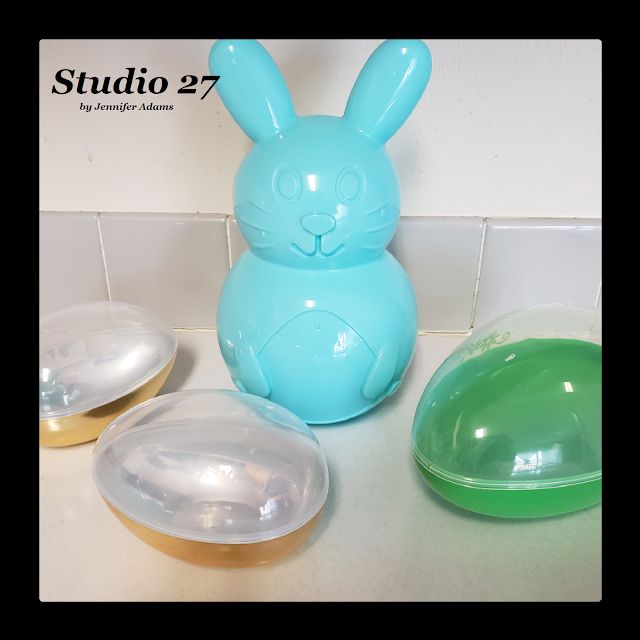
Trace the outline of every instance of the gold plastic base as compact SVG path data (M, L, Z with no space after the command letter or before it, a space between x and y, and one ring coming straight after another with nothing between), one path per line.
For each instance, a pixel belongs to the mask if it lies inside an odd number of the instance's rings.
M157 374L146 383L131 393L109 403L82 413L56 418L40 420L39 425L39 442L42 447L60 447L73 445L95 440L110 422L130 408L155 396L161 388L169 375L175 361L175 354L170 362Z
M297 530L278 538L262 542L242 544L225 544L188 540L162 533L142 525L126 516L106 500L104 500L114 514L129 530L146 543L166 554L194 564L219 567L248 567L269 563L291 552L307 539L322 513L322 509L309 521Z

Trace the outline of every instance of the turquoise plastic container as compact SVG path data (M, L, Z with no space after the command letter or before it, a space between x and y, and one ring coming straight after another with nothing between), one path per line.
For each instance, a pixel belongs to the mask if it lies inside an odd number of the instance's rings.
M421 40L386 41L372 54L356 80L343 116L296 116L286 84L273 60L261 45L252 40L220 40L212 47L210 58L211 73L221 76L215 88L233 117L255 144L238 169L234 186L234 209L239 228L251 248L242 255L228 275L218 305L217 323L219 346L238 389L272 399L312 424L339 422L362 414L396 391L411 360L417 333L416 301L408 275L386 248L396 229L400 213L398 180L384 145L407 119L427 86L431 70L431 55Z

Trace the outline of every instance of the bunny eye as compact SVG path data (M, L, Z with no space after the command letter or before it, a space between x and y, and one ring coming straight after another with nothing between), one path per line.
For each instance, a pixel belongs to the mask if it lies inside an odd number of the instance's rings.
M273 185L274 191L280 198L289 203L292 203L298 200L302 192L302 179L298 171L293 166L286 166L279 169L274 176Z
M340 202L344 204L353 204L359 199L364 189L365 179L362 171L358 167L350 166L343 169L338 176L336 183L336 194Z

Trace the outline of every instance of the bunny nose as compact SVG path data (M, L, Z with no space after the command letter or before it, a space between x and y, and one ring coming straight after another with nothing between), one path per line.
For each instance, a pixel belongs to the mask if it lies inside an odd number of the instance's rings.
M300 222L305 230L314 235L322 235L332 230L335 226L335 220L331 215L316 213L315 213L304 216Z

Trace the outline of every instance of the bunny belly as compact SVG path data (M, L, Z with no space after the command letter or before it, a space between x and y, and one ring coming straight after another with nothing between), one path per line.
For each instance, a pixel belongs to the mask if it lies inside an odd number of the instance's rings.
M276 332L258 354L258 358L264 368L272 389L270 399L285 406L309 423L335 422L358 414L368 408L368 402L364 405L359 391L365 373L374 363L375 357L365 340L351 327L336 315L325 311L307 311L295 317Z
M387 251L379 260L345 269L316 271L296 269L267 262L246 251L227 277L219 302L217 324L219 342L224 359L238 388L267 397L291 410L308 423L330 423L348 419L366 411L397 389L413 354L417 329L415 298L408 277L397 261Z

